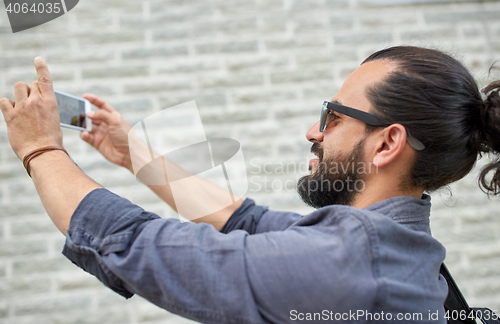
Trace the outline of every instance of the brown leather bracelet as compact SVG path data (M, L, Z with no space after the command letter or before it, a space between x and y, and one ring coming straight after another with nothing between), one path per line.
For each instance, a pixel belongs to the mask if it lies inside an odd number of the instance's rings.
M36 149L29 153L24 156L23 160L23 164L29 176L31 177L29 164L32 159L46 152L55 150L59 150L63 151L69 156L68 152L63 148L55 146L48 146Z

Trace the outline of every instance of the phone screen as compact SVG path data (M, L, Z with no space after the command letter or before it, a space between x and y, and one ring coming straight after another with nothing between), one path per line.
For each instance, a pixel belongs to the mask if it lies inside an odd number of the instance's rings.
M59 93L55 93L59 108L60 122L66 124L79 127L86 128L85 103L83 100L80 100L63 95Z

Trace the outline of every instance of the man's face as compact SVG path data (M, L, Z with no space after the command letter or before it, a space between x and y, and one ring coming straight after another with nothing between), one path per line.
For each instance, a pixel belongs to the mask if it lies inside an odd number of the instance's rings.
M366 124L350 117L334 112L335 116L325 129L323 133L319 132L319 121L307 132L306 137L313 145L311 151L319 158L311 160L309 164L311 175L303 177L298 181L298 190L301 197L307 204L317 208L333 204L351 205L358 194L364 190L366 177L369 172L371 157L374 152L374 148L371 144L369 134L366 134ZM339 91L331 101L367 112L372 111L372 106L366 95L366 91L368 87L383 79L389 71L393 69L394 65L381 61L374 61L363 64L348 77Z

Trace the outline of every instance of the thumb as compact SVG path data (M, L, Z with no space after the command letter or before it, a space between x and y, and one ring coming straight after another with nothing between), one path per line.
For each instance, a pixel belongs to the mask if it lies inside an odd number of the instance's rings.
M92 134L86 131L82 131L80 134L80 137L86 142L93 146L94 138L94 134Z
M106 110L100 110L96 111L92 111L87 114L88 117L93 121L98 121L103 122L109 125L113 123L113 122L116 118L114 117L112 113Z

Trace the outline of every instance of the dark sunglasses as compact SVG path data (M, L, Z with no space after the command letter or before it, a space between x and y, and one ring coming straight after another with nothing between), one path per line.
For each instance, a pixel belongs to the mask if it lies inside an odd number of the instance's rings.
M320 132L324 132L325 129L332 119L332 112L334 111L358 120L363 122L368 125L386 127L392 125L383 121L376 116L357 109L352 108L338 104L326 101L324 101L322 108L320 119ZM407 134L407 140L411 147L418 151L423 150L425 147L419 140L415 138L406 130Z

